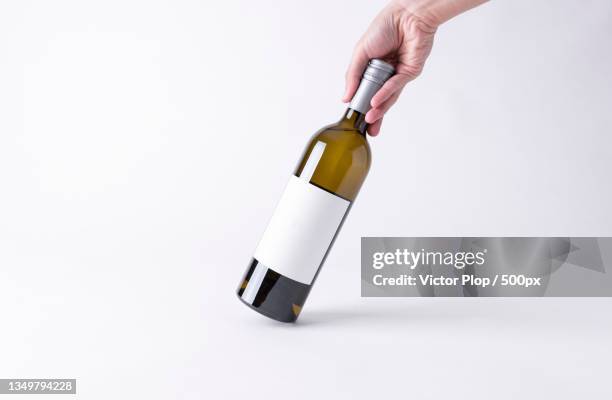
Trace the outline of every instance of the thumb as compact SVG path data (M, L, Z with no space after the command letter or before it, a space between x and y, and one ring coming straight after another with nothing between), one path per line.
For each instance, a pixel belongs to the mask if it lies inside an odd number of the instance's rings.
M369 60L369 58L360 41L355 48L352 58L345 76L345 92L342 99L344 103L351 100L357 89L361 79L364 70Z

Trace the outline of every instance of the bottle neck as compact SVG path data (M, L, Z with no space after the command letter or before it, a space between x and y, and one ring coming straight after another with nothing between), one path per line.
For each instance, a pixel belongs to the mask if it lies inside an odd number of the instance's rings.
M358 131L360 134L364 135L366 134L367 124L365 120L365 114L355 110L349 107L346 110L340 122L345 128Z
M362 79L358 88L351 101L343 119L352 124L352 128L356 129L364 135L366 131L367 125L365 121L365 115L371 109L370 101L381 87L381 85L377 83L366 79Z
M393 66L379 59L371 59L363 74L359 85L351 101L342 121L345 124L365 135L367 124L365 121L365 115L371 108L371 100L389 78L393 75L395 71Z

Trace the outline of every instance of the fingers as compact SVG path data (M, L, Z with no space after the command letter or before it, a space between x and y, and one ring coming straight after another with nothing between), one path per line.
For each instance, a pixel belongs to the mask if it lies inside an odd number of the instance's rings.
M361 43L358 43L353 53L352 59L351 61L345 77L345 92L342 101L347 102L351 100L357 89L361 79L361 77L369 59Z
M380 132L380 130L384 115L395 103L399 97L401 90L394 93L391 97L377 108L372 108L366 115L366 122L370 124L367 129L367 132L372 136L377 136Z
M381 118L374 123L368 126L367 131L370 136L377 136L380 132L380 130L383 119Z
M371 104L373 108L377 108L386 101L394 95L399 94L405 85L414 78L410 75L403 73L398 73L389 79L383 86L376 94L372 99Z
M374 107L367 112L365 119L367 123L372 124L381 119L384 115L395 103L399 97L401 91L397 91L388 99L383 103L376 107Z

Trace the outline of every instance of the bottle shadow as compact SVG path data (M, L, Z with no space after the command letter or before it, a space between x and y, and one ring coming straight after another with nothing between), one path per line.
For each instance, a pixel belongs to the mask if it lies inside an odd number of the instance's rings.
M306 309L294 326L333 326L362 325L368 323L380 324L386 326L410 326L427 324L446 324L450 322L465 323L476 323L485 322L489 324L502 323L514 323L519 324L524 322L537 323L545 314L564 324L563 308L559 308L556 302L545 299L521 298L422 298L413 300L405 299L396 302L376 302L368 304L357 304L346 308L326 309Z
M308 310L297 321L296 326L309 326L322 325L329 326L340 325L361 324L369 322L382 323L385 325L412 325L418 322L430 322L459 320L464 321L479 318L474 313L464 312L458 312L456 307L444 307L440 304L427 303L419 302L418 304L412 305L405 304L400 307L388 307L388 305L382 305L375 307L369 307L323 310Z

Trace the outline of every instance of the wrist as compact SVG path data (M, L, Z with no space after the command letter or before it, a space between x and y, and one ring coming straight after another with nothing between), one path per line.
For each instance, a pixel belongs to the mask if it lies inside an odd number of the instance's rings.
M488 0L392 0L391 3L401 15L416 18L431 28L435 29L443 23L460 14L487 1Z

